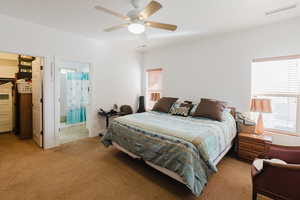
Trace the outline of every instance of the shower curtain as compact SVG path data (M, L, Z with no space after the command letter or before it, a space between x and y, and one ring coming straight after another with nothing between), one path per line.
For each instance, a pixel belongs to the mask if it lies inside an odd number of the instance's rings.
M67 80L66 83L66 100L67 100L66 104L67 110L66 123L68 124L72 124L84 122L86 121L86 107L88 103L88 97L89 77L89 73L83 72L68 72L66 75Z

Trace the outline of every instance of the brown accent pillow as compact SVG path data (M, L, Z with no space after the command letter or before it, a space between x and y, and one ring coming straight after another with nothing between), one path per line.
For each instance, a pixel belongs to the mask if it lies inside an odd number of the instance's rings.
M223 112L226 107L227 103L225 102L212 99L201 99L201 101L198 106L194 114L193 113L193 117L203 117L219 121L222 121L222 116Z
M163 112L167 113L169 112L172 105L176 102L178 98L166 97L162 97L164 98L159 99L154 106L152 110L153 111Z

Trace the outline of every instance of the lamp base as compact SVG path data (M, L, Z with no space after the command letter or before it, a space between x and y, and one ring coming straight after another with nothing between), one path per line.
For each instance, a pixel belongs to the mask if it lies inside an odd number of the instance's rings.
M258 119L257 122L255 129L255 133L259 135L263 134L264 132L263 118L262 113L259 113Z

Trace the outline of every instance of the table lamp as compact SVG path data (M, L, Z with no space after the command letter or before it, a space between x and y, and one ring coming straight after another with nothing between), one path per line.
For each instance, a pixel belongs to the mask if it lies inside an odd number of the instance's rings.
M159 100L160 98L160 93L156 92L152 92L151 95L150 99L152 100L150 101L155 101L155 102Z
M271 105L271 100L269 99L256 98L252 98L251 103L251 107L250 111L253 112L258 112L259 114L257 122L255 129L255 133L258 134L263 134L264 132L263 118L262 113L270 113L272 112Z

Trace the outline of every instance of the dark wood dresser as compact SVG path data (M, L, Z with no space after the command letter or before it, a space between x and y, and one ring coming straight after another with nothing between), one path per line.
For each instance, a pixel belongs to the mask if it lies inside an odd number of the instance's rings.
M18 129L18 134L20 139L28 139L32 138L33 133L32 124L32 94L20 94L19 92L18 97L18 115L17 113L18 118L17 122L19 123L17 125Z

